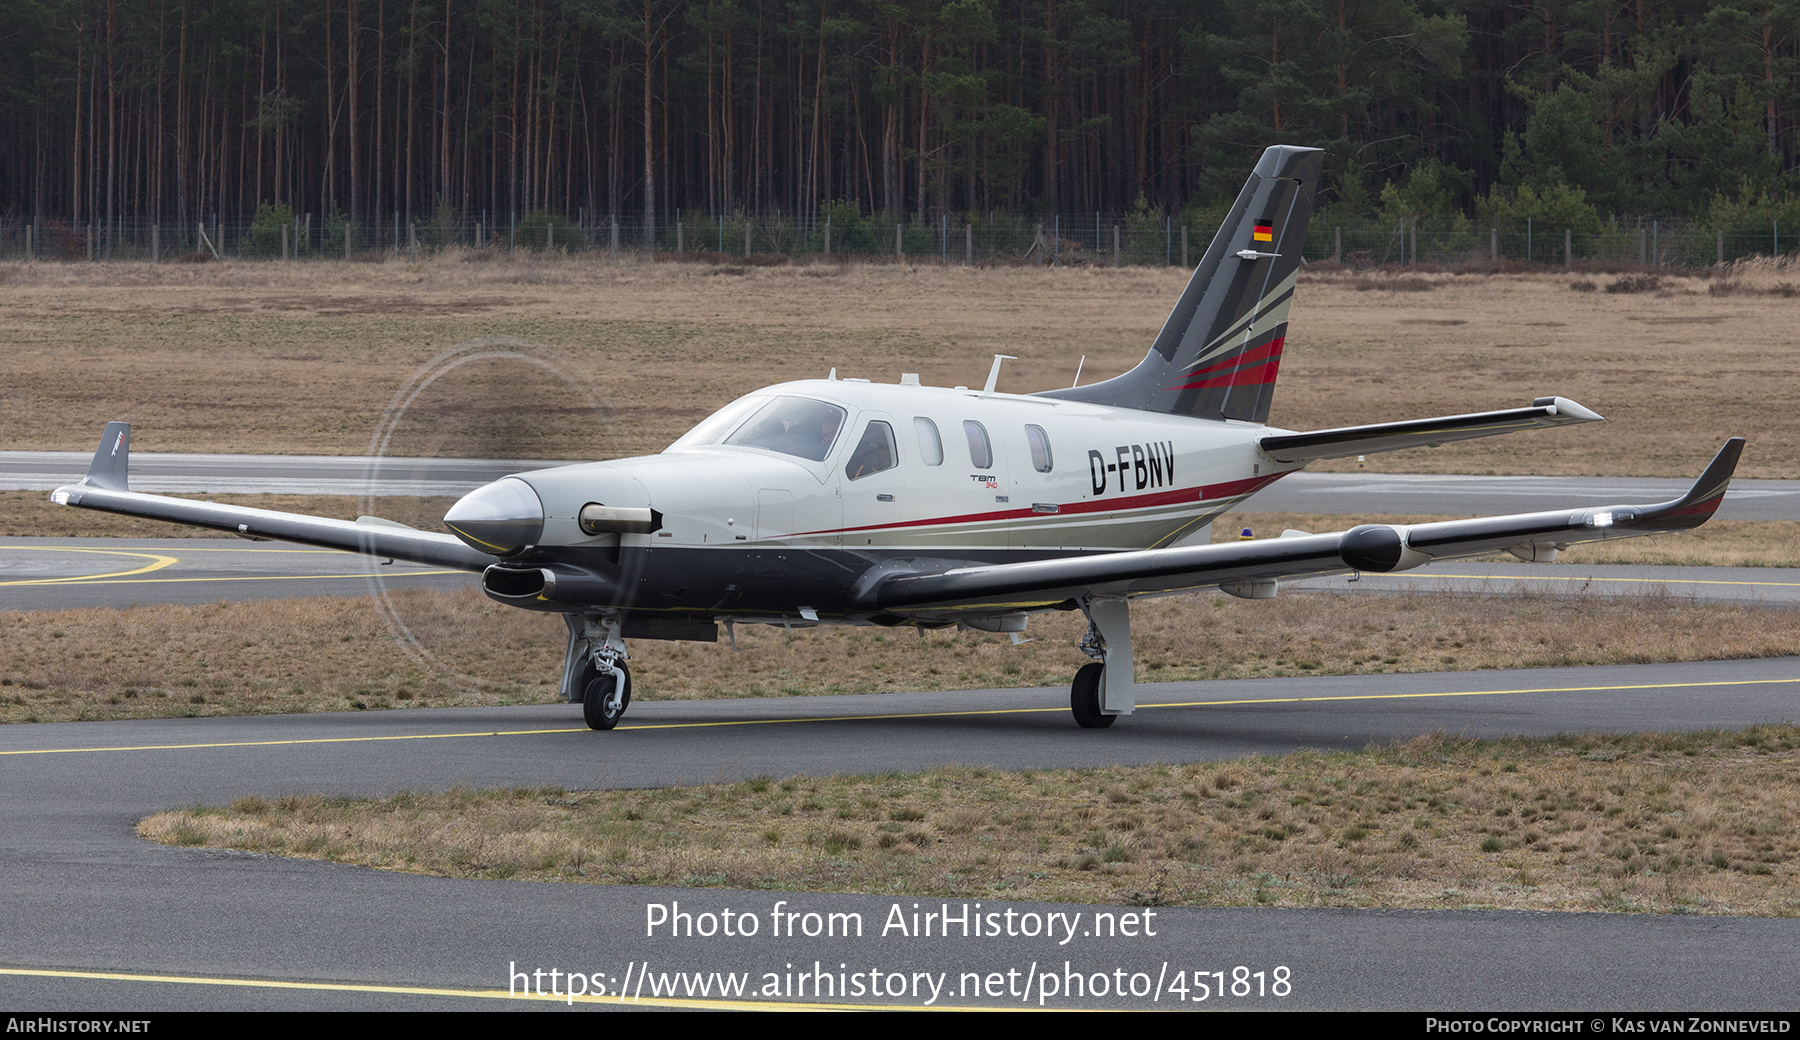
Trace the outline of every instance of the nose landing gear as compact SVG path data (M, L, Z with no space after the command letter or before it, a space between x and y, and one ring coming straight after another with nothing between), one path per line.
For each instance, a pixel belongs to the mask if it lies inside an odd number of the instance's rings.
M594 730L614 729L630 702L631 684L620 619L603 615L597 618L574 614L564 614L569 636L565 660L562 690L565 700L582 703L584 721Z

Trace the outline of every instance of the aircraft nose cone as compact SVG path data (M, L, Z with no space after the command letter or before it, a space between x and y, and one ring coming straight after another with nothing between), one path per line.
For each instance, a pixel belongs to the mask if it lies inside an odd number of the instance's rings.
M542 533L544 518L542 505L535 491L521 479L507 477L479 488L460 499L444 516L444 524L468 545L480 551L502 557L515 554L537 543Z

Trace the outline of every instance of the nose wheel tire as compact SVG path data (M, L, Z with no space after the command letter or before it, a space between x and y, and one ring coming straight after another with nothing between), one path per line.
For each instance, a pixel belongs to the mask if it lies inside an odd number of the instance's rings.
M1082 667L1075 675L1071 689L1071 709L1078 726L1087 729L1103 729L1111 726L1117 716L1104 714L1101 710L1101 688L1105 665L1095 662Z
M622 663L619 667L624 676L623 688L615 691L616 679L610 672L602 672L585 687L583 698L583 712L585 721L592 730L611 730L617 725L630 701L630 678L628 669Z

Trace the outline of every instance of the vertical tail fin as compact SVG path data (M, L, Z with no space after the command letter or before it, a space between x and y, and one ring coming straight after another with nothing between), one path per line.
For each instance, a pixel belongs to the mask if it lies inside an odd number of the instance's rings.
M1043 396L1203 418L1266 422L1287 330L1287 316L1322 167L1323 150L1275 145L1264 153L1144 360L1126 374L1089 386L1046 392Z

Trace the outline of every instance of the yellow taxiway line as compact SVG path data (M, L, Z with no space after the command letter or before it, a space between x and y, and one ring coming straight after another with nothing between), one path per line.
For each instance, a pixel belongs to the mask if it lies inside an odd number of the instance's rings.
M1800 683L1800 677L1764 679L1448 691L1409 693L1250 698L1225 700L1169 702L1138 705L1140 709L1223 707L1268 704L1314 703L1371 700L1477 697L1518 694L1595 692L1788 684ZM584 726L506 731L479 731L176 744L30 749L0 751L0 757L24 755L175 750L419 740L584 733L590 731ZM1067 711L1062 706L884 714L657 723L618 726L615 732L839 722L865 722L1057 712Z
M469 990L438 987L296 981L115 972L0 968L0 976L7 976L123 982L143 982L188 985L350 993L365 993L481 999L713 1010L764 1011L817 1010L821 1011L978 1010L1015 1010L1011 1008L955 1007L927 1007L919 1005L892 1005L655 997L634 997L622 994L582 995L519 993L502 990Z
M149 564L128 570L110 572L96 575L78 575L59 578L27 579L0 582L0 586L48 585L78 583L101 579L113 579L160 570L179 562L177 557L150 552L72 547L6 546L2 548L39 551L76 552L105 555L133 557L151 560Z

